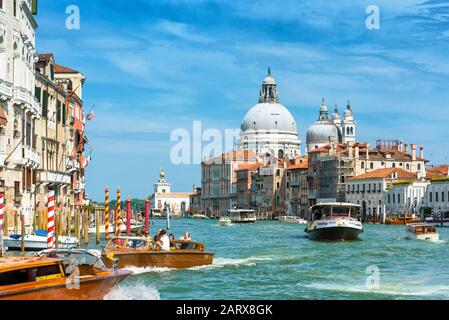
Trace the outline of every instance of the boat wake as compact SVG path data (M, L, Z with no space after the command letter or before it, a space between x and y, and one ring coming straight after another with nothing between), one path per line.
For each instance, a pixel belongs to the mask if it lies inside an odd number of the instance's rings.
M305 287L321 290L335 291L351 293L366 293L383 295L402 296L426 296L430 297L435 296L442 296L449 297L449 286L445 285L433 285L435 286L427 285L418 285L415 287L411 285L404 285L403 283L399 283L395 284L391 283L391 284L382 285L377 289L369 289L363 286L355 286L332 284L315 284L305 285Z
M269 256L264 256L260 257L256 257L240 258L242 259L236 258L214 258L212 265L199 266L190 268L187 270L205 270L210 269L221 268L229 266L255 266L257 262L262 261L273 260L273 258Z
M136 283L121 283L114 287L104 298L104 300L160 300L160 295L157 289L153 286L144 284L143 281Z
M137 275L147 273L161 273L170 272L176 270L178 270L174 268L156 267L134 267L130 266L125 268L133 272L133 275Z

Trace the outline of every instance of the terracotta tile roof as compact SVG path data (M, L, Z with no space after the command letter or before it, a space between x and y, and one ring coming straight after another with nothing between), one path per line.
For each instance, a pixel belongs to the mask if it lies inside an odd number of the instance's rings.
M224 160L229 163L229 161L243 161L249 163L256 163L258 159L257 160L257 155L252 150L246 149L247 150L232 151L215 156L203 161L204 164L210 164L222 161Z
M45 53L43 54L39 54L38 56L39 60L49 60L53 58L54 60L54 55L51 53Z
M428 168L426 168L426 178L429 179L440 178L447 177L448 175L448 171L449 165L447 164L443 164L435 166Z
M241 171L248 170L248 171L255 170L262 166L264 164L260 163L243 163L238 165L237 171Z
M373 171L357 176L355 176L348 179L352 180L373 179L392 178L393 174L396 173L396 177L393 179L415 179L417 174L411 173L400 168L383 168L381 169L373 170Z
M55 65L54 69L55 73L79 73L79 72L73 69L56 64Z

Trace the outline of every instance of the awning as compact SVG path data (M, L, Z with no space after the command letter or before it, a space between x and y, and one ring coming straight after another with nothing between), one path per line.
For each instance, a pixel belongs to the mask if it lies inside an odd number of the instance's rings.
M6 126L7 122L8 122L6 114L3 108L0 107L0 126Z

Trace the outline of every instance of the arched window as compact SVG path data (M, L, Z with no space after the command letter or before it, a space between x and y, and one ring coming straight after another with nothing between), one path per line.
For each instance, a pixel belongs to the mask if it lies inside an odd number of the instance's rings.
M370 164L370 169L372 170L374 168L374 164L372 161Z
M365 167L365 163L363 162L361 162L361 169L364 169Z
M351 127L350 130L350 134L353 135L353 131L354 133L353 128L354 127Z

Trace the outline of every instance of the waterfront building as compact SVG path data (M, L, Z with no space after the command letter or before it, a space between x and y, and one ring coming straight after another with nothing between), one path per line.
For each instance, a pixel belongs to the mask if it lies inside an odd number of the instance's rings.
M314 149L309 152L309 200L312 204L317 202L330 201L345 201L346 193L345 186L345 182L348 178L361 175L378 169L399 168L411 173L416 174L416 178L421 180L425 175L425 163L423 147L421 145L419 156L417 153L417 145L412 144L409 153L408 146L401 141L384 141L378 140L376 143L376 148L370 148L370 143L360 143L349 141L350 142L340 144L336 142L335 137L329 137L330 143Z
M436 219L440 213L443 213L446 219L449 217L449 172L447 164L442 164L437 166L431 167L426 169L428 184L425 193L424 202L423 206L427 214L427 215L432 214Z
M270 218L286 214L286 205L285 201L286 197L285 179L285 175L287 167L287 160L283 159L276 159L269 163L259 167L252 175L251 180L251 197L252 207L256 210L258 215L266 218Z
M413 215L421 215L422 209L425 205L425 201L426 191L430 185L426 180L416 181L406 181L400 180L392 183L391 187L385 192L384 199L386 206L385 210L387 215Z
M392 188L397 192L398 190L392 187L400 183L413 184L416 178L416 174L411 173L400 168L385 168L371 171L364 174L352 177L345 181L346 189L346 201L352 203L357 204L361 206L361 212L363 221L368 221L383 222L386 214L386 203L389 207L391 212L391 205L395 204L399 205L406 202L406 197L402 198L405 200L401 202L401 196L393 195L394 201L387 201L384 199L392 200L392 196L389 195Z
M290 160L287 166L286 176L285 183L286 193L285 191L286 199L285 199L287 208L286 210L286 214L291 214L299 216L304 217L309 207L308 194L308 185L307 181L308 171L308 157L297 157L297 158Z
M165 173L161 171L159 176L159 180L154 184L154 191L150 198L150 209L162 209L165 213L170 212L170 214L184 214L189 211L190 199L191 193L171 192L171 184L167 181L165 177Z
M40 116L40 107L34 95L35 78L34 71L34 64L37 58L35 39L35 32L37 25L32 10L32 1L1 1L0 12L0 190L5 196L5 213L11 222L13 213L21 211L25 216L26 226L32 225L35 200L35 190L37 171L41 165L40 155L35 137L36 130L35 125Z
M196 214L200 214L201 212L201 196L202 190L201 192L201 187L196 187L194 184L193 186L193 192L189 197L189 211L191 215Z
M276 81L273 78L269 69L268 75L263 81L262 88L260 92L259 103L254 106L246 113L241 124L241 129L237 143L238 150L244 150L249 149L262 156L268 153L273 156L283 158L293 158L300 155L301 145L301 141L298 134L295 120L287 108L280 104Z
M251 150L239 150L225 153L210 158L202 162L201 167L201 181L202 187L201 202L202 212L207 215L212 216L222 216L227 210L237 208L237 181L236 172L240 164L256 163L260 161L255 152Z
M236 171L237 187L237 197L236 202L237 208L242 209L247 209L251 208L251 183L252 175L258 168L262 166L262 163L245 163L239 165Z

